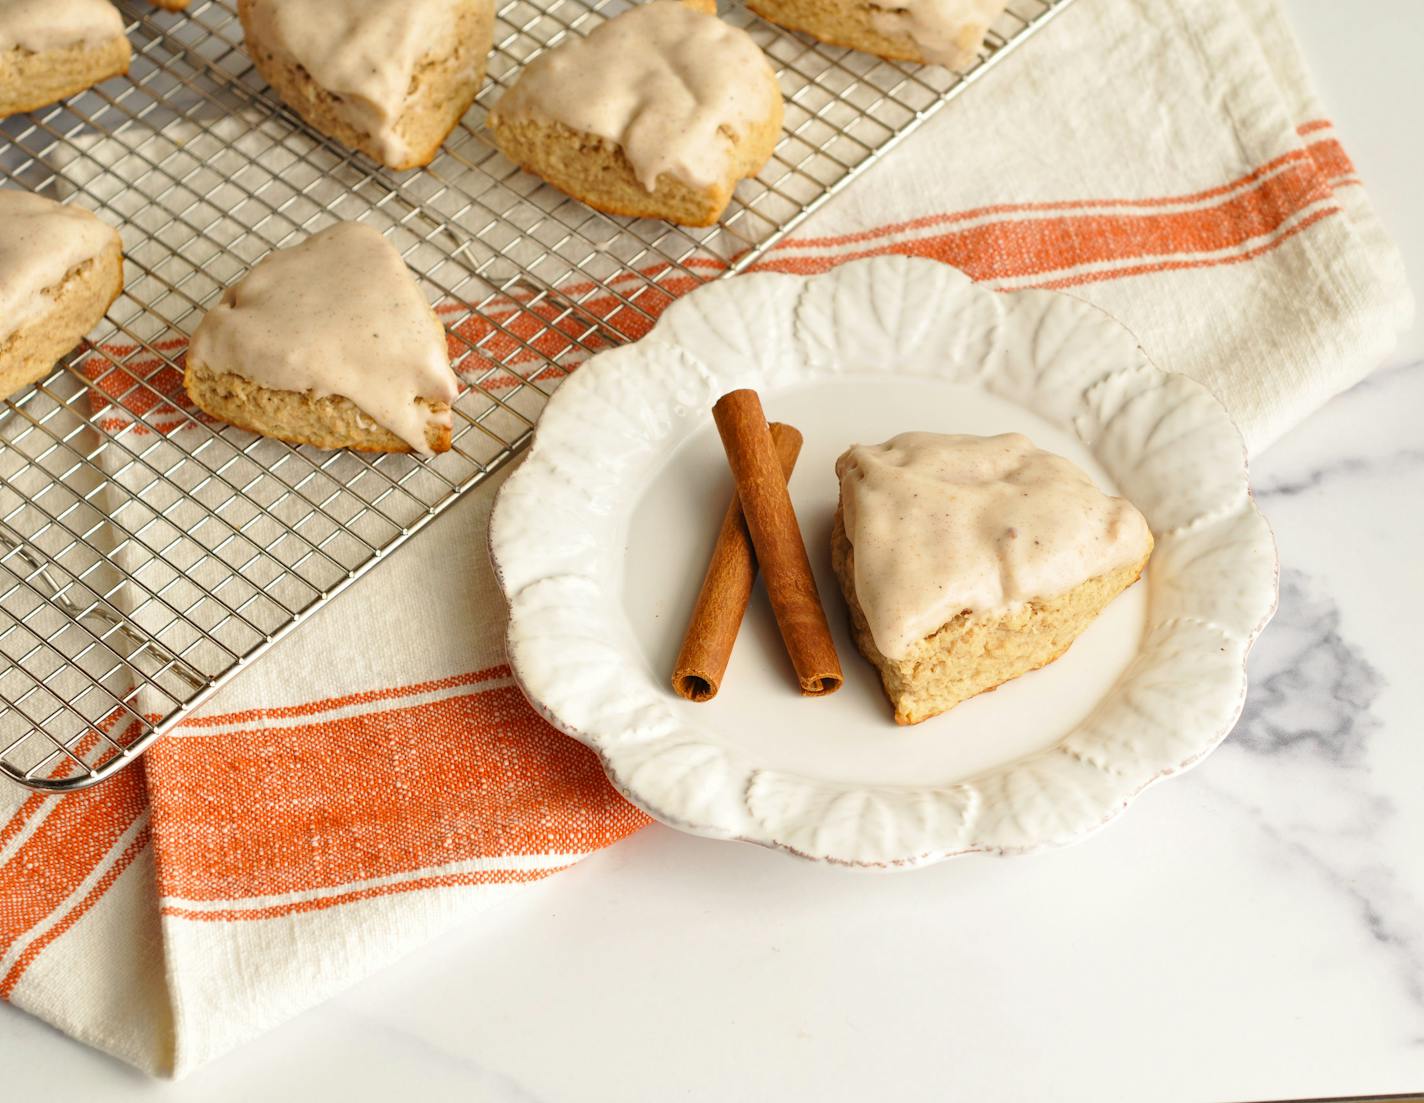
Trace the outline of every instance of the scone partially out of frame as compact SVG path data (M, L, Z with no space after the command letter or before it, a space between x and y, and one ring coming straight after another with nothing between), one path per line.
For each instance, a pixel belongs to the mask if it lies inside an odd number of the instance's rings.
M1145 519L1127 500L1102 494L1084 472L1063 458L1037 449L1019 433L986 438L908 432L878 446L853 446L837 462L841 494L832 536L832 562L849 608L857 646L878 671L898 723L915 724L1058 658L1115 596L1139 578L1154 542Z
M991 25L1007 8L1007 0L748 0L748 7L763 18L792 30L801 31L823 41L891 59L943 66L952 70L963 70L972 65Z
M379 4L368 0L238 0L246 47L257 69L284 101L312 127L394 170L404 170L429 163L471 104L484 78L493 32L493 0L407 0Z
M78 93L106 79L127 72L132 53L120 15L108 0L0 0L0 118L46 106Z
M47 375L61 357L72 350L99 321L123 288L123 261L119 234L90 212L17 190L0 189L0 399L4 399Z
M772 67L748 34L716 18L714 0L656 0L621 13L582 38L563 42L528 64L489 116L489 126L501 151L516 163L593 208L622 216L658 218L693 226L712 225L727 206L737 181L757 174L770 157L781 132L783 101Z
M460 385L450 368L445 331L396 249L373 227L345 221L263 259L246 277L228 289L195 330L187 353L184 384L193 403L215 418L289 443L380 452L445 452L451 447L452 407Z

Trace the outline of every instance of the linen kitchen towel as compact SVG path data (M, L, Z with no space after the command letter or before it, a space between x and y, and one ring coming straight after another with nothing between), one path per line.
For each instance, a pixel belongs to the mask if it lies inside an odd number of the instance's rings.
M502 655L503 610L482 547L492 487L469 496L406 548L259 660L212 704L111 782L58 799L0 786L0 997L153 1074L181 1075L327 997L477 912L629 834L647 821L606 786L593 756L540 721L512 685ZM942 259L999 288L1060 287L1096 303L1131 326L1160 365L1200 378L1227 403L1255 452L1378 364L1413 311L1401 264L1314 95L1276 0L1080 0L976 89L939 115L762 262L765 269L812 273L857 256L894 252ZM121 403L95 411L101 432L126 427ZM120 184L129 160L114 156L111 173ZM181 431L160 448L183 448Z

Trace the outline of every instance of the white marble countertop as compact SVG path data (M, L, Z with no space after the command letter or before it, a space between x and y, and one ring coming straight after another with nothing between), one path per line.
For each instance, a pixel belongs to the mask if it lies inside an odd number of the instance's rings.
M1253 1099L1424 1090L1424 680L1417 671L1417 628L1424 623L1424 436L1424 325L1415 326L1389 366L1300 427L1254 465L1256 492L1277 533L1284 566L1280 613L1253 656L1251 694L1242 724L1222 749L1188 776L1147 792L1120 823L1083 845L1026 859L967 858L909 875L873 879L793 862L771 852L695 839L654 826L176 1086L153 1082L9 1008L0 1009L0 1098L318 1101L411 1096L482 1101L979 1100ZM1424 143L1423 85L1424 23L1418 0L1377 0L1367 6L1288 0L1328 108L1415 276L1424 273Z

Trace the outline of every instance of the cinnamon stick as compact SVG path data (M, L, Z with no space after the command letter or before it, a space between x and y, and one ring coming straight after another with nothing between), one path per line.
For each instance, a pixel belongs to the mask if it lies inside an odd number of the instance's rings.
M843 676L787 487L780 471L776 450L756 391L741 388L720 397L712 411L724 445L746 523L779 628L804 696L819 696L833 692L842 685Z
M673 689L684 698L698 703L713 699L718 691L755 583L758 564L735 489L724 515L714 548L676 663L672 680ZM784 481L789 480L804 440L799 432L789 425L774 423L769 427Z

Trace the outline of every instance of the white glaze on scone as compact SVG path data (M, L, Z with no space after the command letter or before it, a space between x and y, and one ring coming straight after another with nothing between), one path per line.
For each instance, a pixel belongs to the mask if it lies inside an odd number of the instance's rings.
M373 137L387 162L402 162L412 154L396 127L409 96L412 80L422 59L454 39L462 0L253 0L249 16L252 31L278 59L304 68L315 83L338 98L347 123Z
M189 353L210 372L239 374L269 389L346 397L377 423L421 453L429 452L425 428L433 422L450 425L451 412L435 413L415 400L452 403L460 387L449 365L445 332L396 249L375 228L345 221L264 259L243 280L228 288L194 333Z
M0 189L0 343L52 305L41 293L60 284L70 271L101 253L117 236L116 231L89 211L14 189Z
M659 0L627 11L594 29L586 38L563 43L529 63L495 110L506 121L523 117L552 119L574 130L605 138L620 145L640 182L652 193L661 174L669 173L694 187L710 187L725 177L732 154L727 134L744 137L767 112L765 85L772 72L765 57L747 32L672 0Z
M927 62L955 69L965 69L972 63L988 29L1005 9L1007 0L873 0L870 23L876 31L887 36L903 35L912 40Z
M116 8L106 0L0 0L0 50L19 49L37 53L77 46L96 46L124 34L122 18Z
M881 445L851 447L837 462L846 533L854 552L855 591L878 649L889 658L903 658L913 645L962 612L997 614L1032 599L1060 595L1090 579L1141 560L1151 542L1146 520L1127 500L1104 495L1084 472L1062 457L1038 449L1020 433L986 437L906 432Z

